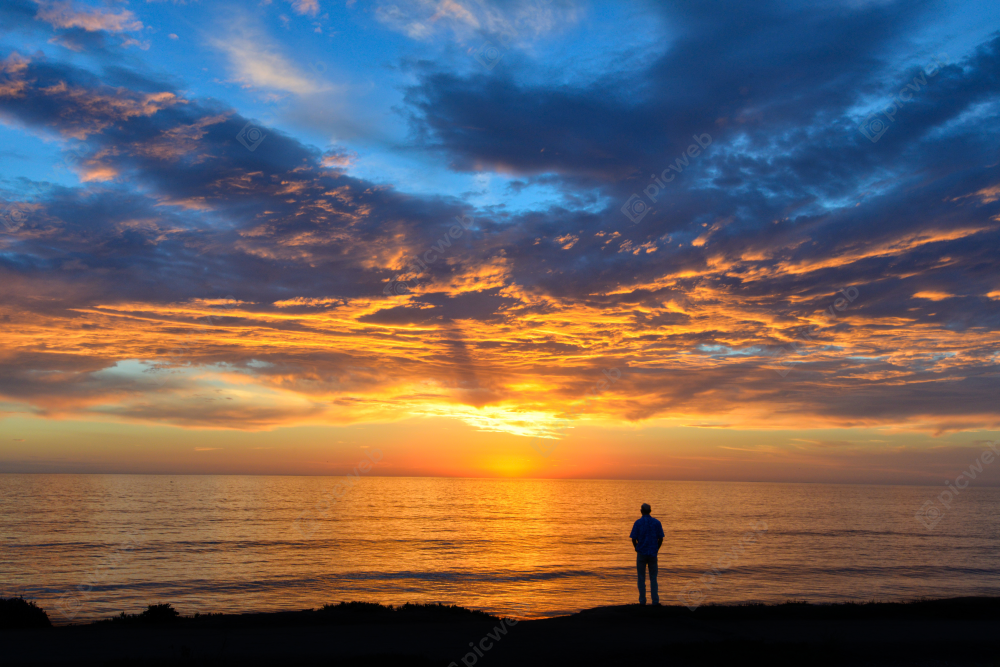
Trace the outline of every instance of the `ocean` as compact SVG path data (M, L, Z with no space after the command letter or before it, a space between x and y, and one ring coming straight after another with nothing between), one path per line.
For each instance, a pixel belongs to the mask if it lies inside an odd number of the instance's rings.
M939 496L944 487L650 481L477 479L360 477L349 483L342 477L143 475L0 475L1 533L0 596L22 595L39 603L56 624L77 623L145 609L147 604L168 602L182 613L295 610L355 599L389 604L441 602L524 618L548 617L602 605L637 602L634 553L628 535L642 503L649 502L667 534L658 560L661 603L696 605L714 603L799 600L823 602L1000 595L1000 489L968 487L946 505Z

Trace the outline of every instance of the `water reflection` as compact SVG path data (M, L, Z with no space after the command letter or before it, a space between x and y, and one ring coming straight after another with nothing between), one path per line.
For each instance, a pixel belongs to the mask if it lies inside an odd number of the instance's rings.
M664 603L677 603L676 596L737 543L755 520L767 520L768 532L752 549L747 549L708 592L706 602L801 599L817 601L999 593L1000 571L991 556L1000 542L996 512L1000 489L972 489L932 531L913 519L930 489L916 487L627 481L422 479L360 477L306 533L296 527L296 519L343 478L293 477L78 475L0 475L4 552L0 575L4 594L23 592L47 608L57 623L69 620L54 610L67 591L82 601L73 621L138 611L153 602L170 602L183 612L300 609L345 600L441 602L518 615L518 605L530 605L530 616L547 616L605 604L634 602L634 557L628 535L641 502L649 502L667 532L660 558L660 589Z

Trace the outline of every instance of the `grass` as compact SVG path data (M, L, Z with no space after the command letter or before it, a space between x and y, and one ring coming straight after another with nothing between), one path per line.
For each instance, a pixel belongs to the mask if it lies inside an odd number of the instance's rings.
M396 606L354 601L356 602L341 602L335 605L327 604L318 611L322 614L373 614L410 616L462 617L468 620L498 621L498 617L483 611L469 609L455 605L444 605L440 603L420 604L408 603Z
M181 620L179 613L168 603L161 604L150 604L145 611L138 614L127 614L123 612L118 616L96 622L101 623L139 625L169 625L174 624Z
M499 618L485 612L452 605L409 603L397 606L355 601L324 605L321 609L310 609L298 611L258 612L240 614L196 613L192 616L182 616L169 603L149 605L146 611L138 614L127 614L123 612L117 616L98 621L93 625L181 625L187 627L231 628L236 627L284 627L355 624L380 624L467 621L499 622Z
M453 605L408 603L396 606L354 601L323 605L321 609L235 614L209 613L183 616L168 603L150 604L142 613L120 615L99 621L91 625L177 626L214 628L319 626L330 625L476 622L497 623L501 618L486 612ZM712 620L819 619L969 619L1000 618L1000 598L925 599L902 602L854 602L818 604L792 600L777 604L751 602L734 605L704 605L692 611L680 606L641 607L637 605L598 608L581 612L580 616L591 619L605 615L677 618ZM47 614L33 602L18 598L0 599L0 629L52 627Z

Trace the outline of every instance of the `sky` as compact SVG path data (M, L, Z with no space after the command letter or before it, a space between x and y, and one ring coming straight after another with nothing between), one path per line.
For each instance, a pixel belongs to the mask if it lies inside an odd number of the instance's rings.
M845 1L266 0L262 2L6 0L0 11L0 472L344 474L377 450L371 474L938 484L970 465L1000 430L1000 275L994 263L1000 240L1000 6L995 2ZM979 483L1000 485L1000 473L988 467Z

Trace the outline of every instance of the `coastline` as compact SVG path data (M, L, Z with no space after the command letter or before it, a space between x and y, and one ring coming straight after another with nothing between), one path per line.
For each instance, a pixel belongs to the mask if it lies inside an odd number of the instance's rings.
M6 664L223 665L289 664L486 666L497 665L622 664L639 660L697 665L745 659L766 660L771 664L831 664L996 665L1000 652L997 624L1000 619L1000 598L957 598L893 603L707 605L692 611L683 606L641 607L635 605L599 607L556 618L516 621L456 607L410 605L394 608L368 603L349 603L317 610L236 615L214 614L143 621L138 615L83 625L0 630Z

